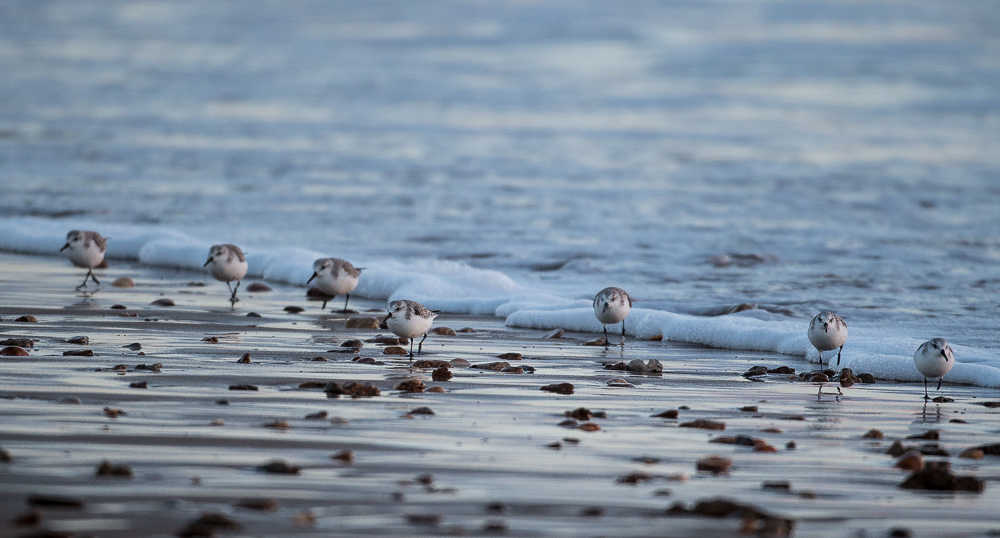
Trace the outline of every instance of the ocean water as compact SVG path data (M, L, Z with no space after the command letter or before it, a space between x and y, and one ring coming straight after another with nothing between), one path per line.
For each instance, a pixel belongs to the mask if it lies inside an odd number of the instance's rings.
M816 359L804 336L808 319L822 308L836 310L852 331L843 355L848 365L900 379L919 379L908 358L920 342L939 335L954 343L960 364L950 379L1000 387L1000 11L994 2L896 1L544 2L399 1L391 2L96 2L22 0L0 4L0 250L55 255L70 228L97 229L109 237L109 256L199 270L211 243L234 241L248 251L253 276L304 285L314 257L333 254L367 268L357 293L371 298L415 298L436 309L503 316L510 325L599 329L585 311L595 292L610 284L627 288L636 300L630 333L743 349L763 349ZM756 304L755 310L718 317L739 303Z

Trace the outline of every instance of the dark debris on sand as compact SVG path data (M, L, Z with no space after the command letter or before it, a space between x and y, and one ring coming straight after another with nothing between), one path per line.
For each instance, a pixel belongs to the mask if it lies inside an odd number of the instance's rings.
M574 393L574 386L573 384L566 382L561 383L546 385L540 388L540 390L554 393L564 395L570 395Z
M683 515L689 515L719 518L738 517L742 519L741 534L758 534L770 536L790 536L795 526L795 520L772 515L753 506L722 498L716 498L698 502L693 508L688 509L680 502L674 504L667 511L668 515L674 516Z
M324 390L328 398L336 398L342 395L346 395L355 398L380 396L380 390L372 384L365 384L358 382L346 382L342 384L335 381L330 381L326 386Z

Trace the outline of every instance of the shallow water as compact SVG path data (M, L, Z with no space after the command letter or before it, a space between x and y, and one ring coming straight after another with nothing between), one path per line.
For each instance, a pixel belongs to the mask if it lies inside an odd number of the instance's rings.
M531 292L568 299L588 298L607 285L624 286L647 308L703 314L746 301L802 325L819 309L833 309L878 340L945 338L992 358L1000 296L1000 150L1000 17L992 2L808 2L631 3L623 7L594 1L562 4L421 2L347 3L90 3L22 1L0 7L0 208L5 216L0 248L23 248L12 229L149 226L153 233L181 231L197 242L236 242L253 254L293 246L383 267L398 260L452 260L502 272ZM452 294L425 287L421 298L447 309ZM188 264L169 252L153 263ZM491 296L490 279L477 292Z

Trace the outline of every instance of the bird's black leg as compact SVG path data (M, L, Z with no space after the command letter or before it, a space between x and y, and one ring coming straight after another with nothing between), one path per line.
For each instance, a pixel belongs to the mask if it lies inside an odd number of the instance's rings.
M621 346L624 347L625 339L625 322L623 319L622 324L622 333Z
M87 286L87 283L92 273L91 269L85 276L85 278L83 282L77 289L82 288Z
M227 287L231 293L231 299L235 294L235 293L229 281L227 281Z
M821 371L823 368L823 360L822 351L817 350L819 355L819 359L820 367Z
M944 378L939 378L939 382L937 388L937 390L940 390L942 385L943 379Z
M100 286L100 283L93 272L93 269L91 268L88 273L90 277L91 278L92 278L96 285Z
M410 350L409 357L412 358L414 357L413 350L413 340L415 339L410 339Z
M321 311L324 310L328 301L328 299L324 299L321 307Z
M928 393L927 379L926 376L924 380L925 388L925 400L929 400L930 399Z
M607 347L610 345L608 340L608 336L607 329L606 325L604 325L604 333L605 343L605 347Z
M418 354L422 353L422 345L423 341L427 338L427 333L424 333L423 337L419 343L418 348Z
M843 346L841 346L838 352L837 364L838 366L840 365L842 349L843 349Z
M346 297L344 309L343 313L346 314L348 313L348 308L347 308L349 301L350 294L347 294Z

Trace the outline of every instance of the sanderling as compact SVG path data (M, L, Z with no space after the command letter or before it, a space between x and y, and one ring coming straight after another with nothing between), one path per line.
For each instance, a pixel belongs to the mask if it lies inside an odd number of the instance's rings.
M914 354L913 358L916 369L924 376L925 390L925 400L929 399L927 384L927 378L939 378L937 390L941 389L943 378L952 368L955 364L953 351L944 338L935 338L922 344Z
M318 287L322 292L331 297L324 299L321 310L325 309L327 302L338 295L346 295L344 314L347 310L350 294L357 287L362 268L356 268L348 261L337 258L322 258L315 261L313 265L314 272L307 282L307 285L315 279Z
M248 266L244 254L240 248L232 244L212 245L207 260L203 266L209 267L211 276L220 281L226 282L232 294L230 299L231 305L235 308L235 303L239 301L236 295L241 279L247 274ZM231 286L230 281L238 281L235 289Z
M413 357L413 341L417 336L424 335L418 346L418 354L422 352L422 344L425 339L434 319L440 311L433 311L414 301L406 300L398 300L388 303L388 314L384 320L390 330L398 336L410 339L410 357Z
M820 367L823 368L823 352L838 349L837 364L840 364L842 349L846 341L848 334L847 326L843 319L833 312L823 311L818 314L811 320L807 333L809 340L819 353Z
M621 346L624 347L625 331L625 319L629 313L632 305L632 301L628 293L623 289L616 287L609 287L600 291L595 297L593 301L594 312L596 317L604 326L605 342L605 346L609 345L607 329L606 325L611 324L622 323L622 335Z
M71 230L67 235L66 242L59 252L69 249L67 255L71 262L78 267L88 268L88 272L82 284L77 289L86 287L88 279L92 278L99 287L100 283L92 271L103 262L107 245L106 240L100 233L92 231Z

